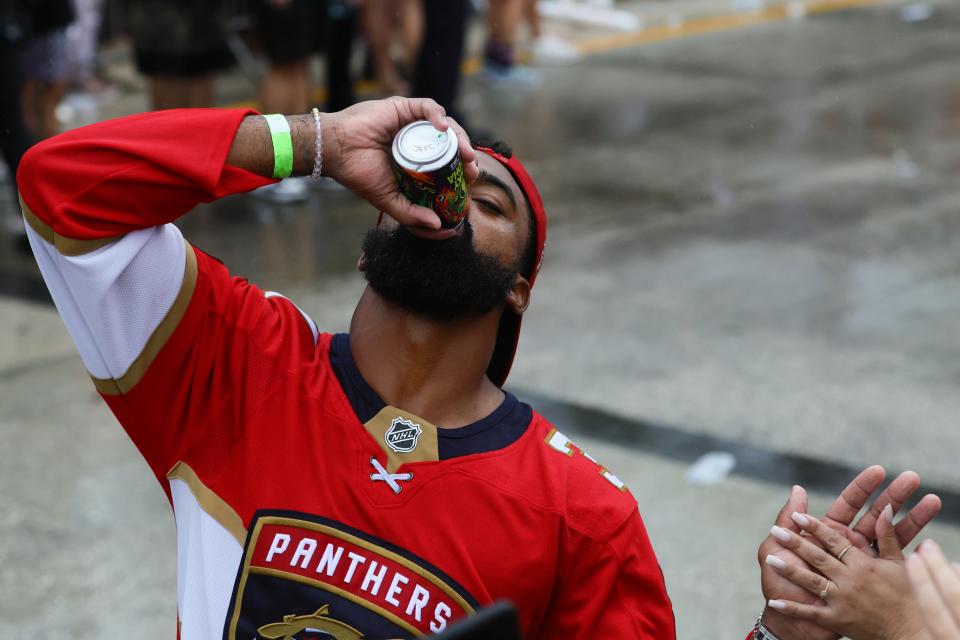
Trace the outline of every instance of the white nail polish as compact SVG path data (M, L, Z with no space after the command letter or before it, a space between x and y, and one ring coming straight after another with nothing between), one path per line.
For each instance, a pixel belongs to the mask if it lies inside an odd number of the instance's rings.
M786 563L780 558L774 555L770 554L765 557L765 563L777 569L783 569L786 567Z
M786 603L781 600L772 599L768 601L768 606L774 609L778 610L782 610L786 608Z
M771 528L771 534L778 540L785 542L789 541L791 538L790 532L776 525Z
M892 506L888 503L884 508L882 512L882 516L888 523L892 523L893 519L893 515Z
M795 512L791 514L791 519L795 522L801 527L805 527L809 526L810 522L809 518L806 515Z

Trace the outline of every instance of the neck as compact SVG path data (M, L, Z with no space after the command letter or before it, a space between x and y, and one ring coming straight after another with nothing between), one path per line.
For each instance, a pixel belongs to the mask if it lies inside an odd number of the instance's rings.
M463 426L484 418L497 408L504 398L503 392L486 377L486 369L493 353L501 311L497 309L479 317L440 323L417 315L388 302L367 286L356 308L350 326L350 346L353 357L362 376L386 403L422 417L435 425Z

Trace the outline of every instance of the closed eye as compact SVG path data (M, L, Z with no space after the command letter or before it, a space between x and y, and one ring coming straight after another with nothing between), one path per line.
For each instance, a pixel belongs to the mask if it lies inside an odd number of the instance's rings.
M487 200L473 198L473 201L479 204L486 209L497 215L502 216L504 215L502 209L492 202Z

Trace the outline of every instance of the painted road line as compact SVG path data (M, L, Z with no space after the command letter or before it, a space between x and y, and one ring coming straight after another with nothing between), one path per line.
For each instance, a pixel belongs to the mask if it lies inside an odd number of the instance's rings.
M735 464L731 471L732 475L787 487L798 483L810 491L829 496L836 496L863 467L765 448L741 441L697 432L681 425L670 425L626 417L521 389L512 391L523 401L533 406L563 433L575 442L579 437L592 438L673 461L686 466L711 453L724 452L733 456ZM960 526L960 492L945 486L922 485L905 506L904 512L925 495L932 492L941 498L943 505L937 521ZM895 477L899 472L888 469L888 478Z
M785 20L795 15L813 15L860 8L884 4L891 0L794 0L794 1L765 7L754 10L699 18L677 24L660 25L639 31L587 39L576 45L582 55L590 55L665 41L690 37Z

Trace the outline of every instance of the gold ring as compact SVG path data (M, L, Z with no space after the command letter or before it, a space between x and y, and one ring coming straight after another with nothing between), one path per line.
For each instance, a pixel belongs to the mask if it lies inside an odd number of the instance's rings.
M839 554L837 557L838 560L841 561L845 553L851 549L854 545L852 544L848 544Z
M831 580L827 580L827 582L823 590L819 594L820 599L826 600L829 594L829 587L833 584Z

